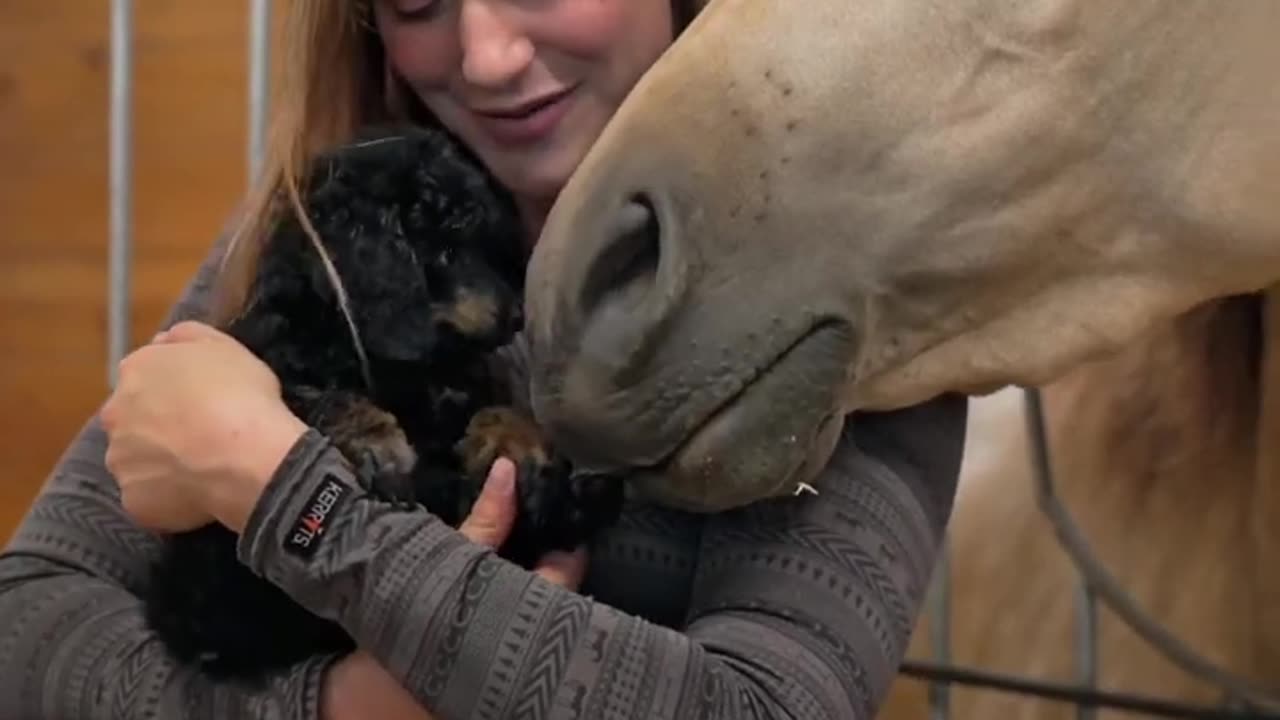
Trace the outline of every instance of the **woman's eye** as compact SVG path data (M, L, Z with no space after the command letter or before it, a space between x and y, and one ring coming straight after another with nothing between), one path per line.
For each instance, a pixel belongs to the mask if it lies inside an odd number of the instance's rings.
M440 0L394 0L391 4L397 19L409 21L429 19L443 2Z

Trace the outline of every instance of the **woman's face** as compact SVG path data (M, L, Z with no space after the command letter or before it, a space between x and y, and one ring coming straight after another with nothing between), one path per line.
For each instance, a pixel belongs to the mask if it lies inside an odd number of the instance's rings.
M377 25L395 72L413 88L427 108L476 152L488 167L524 203L547 208L632 86L668 46L674 34L670 0L380 0L375 4Z

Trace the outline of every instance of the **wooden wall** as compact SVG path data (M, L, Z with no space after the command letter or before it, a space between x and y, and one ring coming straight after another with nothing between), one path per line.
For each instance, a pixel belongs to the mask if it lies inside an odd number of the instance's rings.
M74 434L104 398L107 390L106 319L108 236L109 1L74 0L6 0L0 3L0 359L0 542L4 541ZM247 2L172 0L135 0L135 246L132 312L134 342L147 339L208 249L244 189L247 115Z

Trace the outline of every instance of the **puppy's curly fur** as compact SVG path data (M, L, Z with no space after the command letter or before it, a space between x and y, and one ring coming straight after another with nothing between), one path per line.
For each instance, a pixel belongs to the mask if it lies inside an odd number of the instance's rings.
M295 215L284 214L264 249L245 312L224 329L264 360L281 378L285 402L297 415L328 436L354 465L368 495L401 503L417 503L455 527L466 515L493 460L502 455L517 461L519 513L515 528L499 554L528 568L544 551L579 546L618 516L622 486L610 478L571 476L569 464L546 443L532 421L511 408L488 354L518 331L525 260L517 214L471 159L442 131L420 128L376 128L317 160L304 187L304 207L331 263L327 265ZM351 650L354 644L340 626L311 614L236 560L236 535L217 524L169 537L144 599L149 624L180 662L198 663L210 675L260 682L266 673L319 653Z

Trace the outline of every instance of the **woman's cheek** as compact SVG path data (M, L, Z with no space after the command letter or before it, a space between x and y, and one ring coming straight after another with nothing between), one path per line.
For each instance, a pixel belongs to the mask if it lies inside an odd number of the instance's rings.
M390 63L395 72L420 94L441 90L447 87L456 67L460 65L460 54L456 36L445 28L430 24L410 24L391 22L385 23L381 33Z

